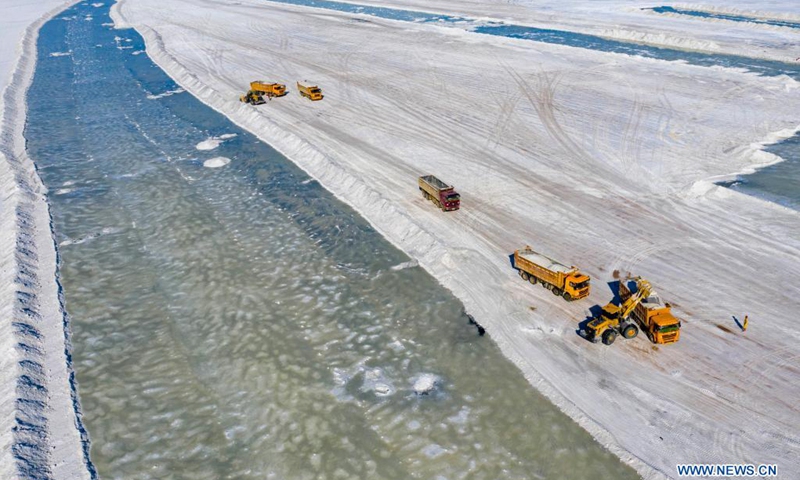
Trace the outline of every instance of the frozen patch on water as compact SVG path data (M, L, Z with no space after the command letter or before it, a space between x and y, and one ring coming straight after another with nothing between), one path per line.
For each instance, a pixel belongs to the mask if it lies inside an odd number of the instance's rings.
M155 100L173 95L183 93L186 91L184 89L179 87L179 88L174 89L160 94L149 94L148 93L147 98L151 100Z
M224 166L230 163L232 161L228 158L224 157L214 157L203 162L203 166L207 168L219 168Z
M117 50L134 49L134 46L130 45L126 45L126 43L129 44L133 41L129 38L125 38L117 36L115 36L114 39L116 46Z
M434 443L427 446L422 449L422 452L428 457L433 459L438 457L447 452L448 451L439 445Z
M203 141L198 143L195 148L203 151L208 150L212 150L218 148L225 140L236 137L236 134L225 134L220 136L210 137Z
M468 421L470 412L470 408L466 406L463 406L456 415L449 417L448 420L452 423L458 425L465 425Z
M74 191L74 189L70 188L63 188L58 190L53 194L58 195L64 195L70 193Z
M210 137L212 138L207 139L196 144L195 148L198 150L204 151L216 149L224 142L215 137Z
M423 373L414 380L412 388L417 395L428 395L438 388L441 382L439 377L436 375L428 373Z
M390 381L385 375L381 368L372 368L364 371L364 380L361 389L364 392L372 391L379 396L388 396L396 392Z
M59 246L63 246L74 245L82 244L95 239L103 236L120 232L123 230L119 228L105 227L100 232L96 232L76 239L67 239L59 243Z
M405 262L392 266L391 269L393 271L398 271L403 270L408 268L412 268L418 266L418 262L416 260L413 260Z
M393 382L385 373L383 369L378 367L368 367L364 364L366 359L359 362L347 370L339 368L333 368L333 380L336 385L332 391L339 401L348 402L354 400L351 394L355 391L352 388L357 386L358 390L363 393L372 393L379 397L384 397L392 395L396 392ZM359 382L360 379L361 385L357 385L350 382Z
M65 52L56 52L50 53L49 57L54 57L71 56L72 54L72 50Z
M310 184L312 182L316 180L312 178L309 178L309 179L302 181L301 184L304 185Z
M143 50L136 50L138 51L134 51L130 54L135 55L139 55L145 53L145 51Z
M96 8L99 8L105 5L104 3L93 3L90 5Z

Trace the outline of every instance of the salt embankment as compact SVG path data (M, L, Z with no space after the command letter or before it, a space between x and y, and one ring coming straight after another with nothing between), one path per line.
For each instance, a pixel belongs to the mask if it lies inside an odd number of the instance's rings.
M0 101L0 182L3 193L0 204L0 309L3 313L0 323L0 401L0 478L38 478L71 479L93 478L93 468L88 457L88 437L82 426L70 355L69 322L64 310L57 275L57 255L51 230L46 193L32 161L26 154L23 134L26 114L25 95L32 80L37 58L36 44L40 27L74 1L51 1L3 5L4 16L0 23L0 37L4 46L0 52L0 79L3 92Z

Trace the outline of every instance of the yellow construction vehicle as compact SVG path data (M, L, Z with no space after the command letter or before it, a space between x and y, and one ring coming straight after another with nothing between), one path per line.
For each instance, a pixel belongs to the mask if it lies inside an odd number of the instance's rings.
M652 342L658 344L668 344L677 342L680 337L681 322L671 314L671 305L662 301L659 295L650 289L649 293L643 297L634 308L631 315L638 323L642 331L644 331ZM621 282L619 291L622 302L636 294L629 290L625 282Z
M567 301L571 301L583 298L590 294L590 277L582 273L574 266L567 266L531 249L530 245L514 252L514 265L522 279L533 284L539 283L546 289L550 290L554 295L561 296Z
M580 335L594 342L602 341L606 345L613 344L617 336L621 335L627 339L635 338L639 331L636 321L654 343L674 343L679 337L680 322L671 315L669 304L663 304L660 299L653 291L650 283L640 277L635 277L636 291L632 293L628 288L625 281L620 282L620 306L610 302L602 308L600 315L590 321Z
M260 93L265 96L270 97L279 97L283 96L287 94L286 87L284 84L274 83L267 83L264 81L258 80L250 83L250 87L252 91Z
M253 105L260 105L265 103L265 101L262 94L253 90L249 90L245 95L240 96L240 102L247 103Z
M321 90L318 86L304 85L297 81L297 87L299 92L301 96L308 98L313 101L322 100L323 96Z

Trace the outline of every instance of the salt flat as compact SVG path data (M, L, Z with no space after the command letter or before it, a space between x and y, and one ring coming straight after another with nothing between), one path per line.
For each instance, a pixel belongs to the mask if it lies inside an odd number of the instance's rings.
M75 0L0 0L0 151L0 299L0 393L0 478L89 478L88 461L82 450L84 446L77 403L73 397L68 356L71 348L65 331L64 312L59 300L56 273L57 258L50 228L45 192L32 161L26 155L23 134L26 113L25 94L31 80L36 60L36 40L39 26Z
M798 212L717 187L710 181L777 160L759 150L759 142L793 134L798 127L799 83L788 77L767 78L728 69L703 67L474 34L456 30L260 1L200 0L123 0L115 14L118 26L133 26L147 39L149 55L186 89L284 153L344 201L355 207L381 232L452 290L530 381L585 428L647 478L676 477L675 463L777 463L781 472L800 472L800 417L798 413L797 326L800 231ZM679 344L657 347L642 337L608 347L588 343L574 332L593 306L612 299L609 283L617 272L646 276L684 322ZM526 243L592 275L594 287L590 298L572 304L521 281L509 264L509 254ZM248 82L257 78L288 83L305 78L322 86L326 99L312 104L295 93L255 108L237 102ZM417 191L416 176L429 172L455 184L462 195L462 210L449 215L435 210ZM699 44L731 27L708 21L695 32L683 32ZM750 330L739 333L732 318L750 315ZM752 34L790 39L794 33L767 31ZM797 14L797 6L775 3L775 10ZM475 15L487 12L489 3L475 7ZM585 11L582 21L588 23L597 12ZM778 40L766 49L784 49ZM461 4L459 14L476 4Z

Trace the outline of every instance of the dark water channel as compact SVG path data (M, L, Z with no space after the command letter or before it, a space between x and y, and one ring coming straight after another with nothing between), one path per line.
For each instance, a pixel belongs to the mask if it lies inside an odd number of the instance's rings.
M764 18L726 13L720 13L682 8L669 6L660 6L647 9L660 14L676 14L703 19L716 19L739 22L743 22L764 25L777 26L800 29L800 22L794 21Z
M142 39L133 30L112 30L107 5L78 4L43 25L39 41L39 61L29 94L28 149L49 192L67 310L72 319L75 367L86 425L92 440L91 456L102 478L271 479L327 478L624 479L637 476L530 386L489 337L479 337L465 315L461 304L420 268L407 265L408 258L381 238L367 223L282 156L178 88L146 55ZM203 142L220 145L211 151L195 148Z

